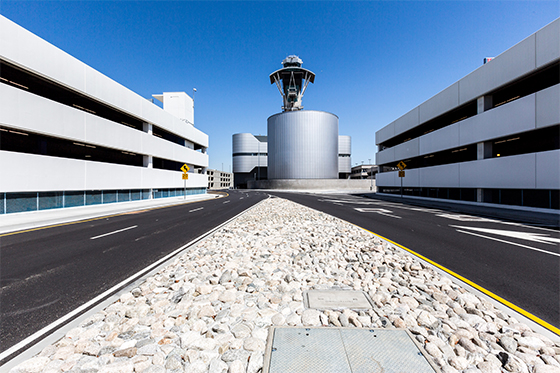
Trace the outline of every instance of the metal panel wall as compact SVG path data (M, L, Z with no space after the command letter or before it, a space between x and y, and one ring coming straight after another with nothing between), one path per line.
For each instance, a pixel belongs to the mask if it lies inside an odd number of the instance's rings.
M338 154L342 154L349 155L351 154L351 137L346 135L342 135L338 136Z
M268 179L336 179L338 175L338 117L330 113L318 111L296 111L294 112L286 112L274 115L268 118L268 140L269 144L268 159L269 166Z
M338 137L338 152L339 156L338 167L338 173L351 173L351 137L349 136L343 135ZM346 155L342 157L339 155Z
M267 142L260 141L253 135L249 133L240 133L232 135L233 170L234 173L245 173L249 172L256 167L267 167L267 155L248 155L251 154L266 154L268 150L268 146ZM244 155L238 155L240 154L246 154Z

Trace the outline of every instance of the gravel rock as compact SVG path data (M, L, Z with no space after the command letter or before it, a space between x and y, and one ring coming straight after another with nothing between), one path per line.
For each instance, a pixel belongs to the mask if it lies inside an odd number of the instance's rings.
M303 325L306 326L317 326L321 325L320 317L320 312L314 309L307 309L302 313L302 317L301 317Z

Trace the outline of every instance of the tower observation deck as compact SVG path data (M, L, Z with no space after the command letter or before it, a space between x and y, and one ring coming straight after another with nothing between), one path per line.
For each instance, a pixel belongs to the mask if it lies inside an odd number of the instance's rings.
M314 73L301 67L303 62L298 56L290 55L282 61L283 68L274 72L269 76L271 84L276 83L277 86L283 98L283 105L282 109L284 112L289 111L297 111L303 109L302 102L302 98L309 83L314 83L315 75Z

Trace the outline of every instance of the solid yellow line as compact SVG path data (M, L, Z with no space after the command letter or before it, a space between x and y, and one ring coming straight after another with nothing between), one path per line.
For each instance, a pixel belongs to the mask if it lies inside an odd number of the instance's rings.
M11 233L0 234L0 237L2 237L19 234L35 231L52 228L82 223L103 219L108 218L129 214L132 212L139 212L137 213L148 211L164 208L175 206L181 204L189 204L202 201L189 201L191 202L178 203L174 204L143 209L138 210L134 210L116 214L108 215L103 216L89 219L81 220L58 224L44 226L25 230L10 232ZM223 198L229 196L226 192L226 196L219 198Z
M510 308L521 314L556 334L560 335L560 329L517 306L501 297L497 295L477 284L458 274L412 250L409 249L380 235L370 231L362 227L355 225L358 227L386 241L391 243L412 254L431 264L462 281Z

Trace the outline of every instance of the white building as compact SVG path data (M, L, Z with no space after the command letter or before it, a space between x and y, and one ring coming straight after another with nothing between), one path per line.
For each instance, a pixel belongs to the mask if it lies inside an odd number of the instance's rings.
M233 188L233 173L210 169L207 170L208 180L208 190L224 189L228 189Z
M183 189L181 166L186 163L191 169L187 185L187 194L205 193L208 182L205 172L208 165L208 136L193 125L193 100L183 92L164 93L155 97L163 101L164 110L6 18L0 17L0 213L5 213L182 195Z
M517 44L375 133L378 150L376 161L381 173L377 175L377 185L381 193L400 193L401 182L396 167L402 160L406 166L403 181L405 195L554 209L559 209L560 181L560 63L560 18Z

